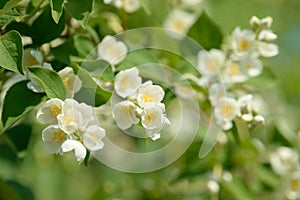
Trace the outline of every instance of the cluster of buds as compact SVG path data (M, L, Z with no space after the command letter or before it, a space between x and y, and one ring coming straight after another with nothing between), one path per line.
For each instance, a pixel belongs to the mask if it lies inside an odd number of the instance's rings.
M152 140L160 139L160 133L163 128L165 124L169 124L169 121L165 114L165 105L161 102L164 97L164 91L161 87L157 85L153 85L152 81L149 81L142 83L142 79L139 75L139 70L136 68L134 68L121 71L116 75L114 88L117 95L123 99L117 103L113 107L113 117L116 122L118 127L123 130L130 128L133 124L137 124L140 122L146 133Z

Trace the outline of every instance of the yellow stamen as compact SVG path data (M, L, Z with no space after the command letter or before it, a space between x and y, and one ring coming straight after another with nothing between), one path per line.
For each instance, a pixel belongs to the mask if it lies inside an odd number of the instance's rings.
M249 41L248 41L245 39L241 39L239 42L238 46L240 50L241 49L243 51L247 51L249 49L250 45Z
M64 85L68 90L70 88L70 84L69 77L65 77L63 80Z
M61 114L62 112L61 107L57 105L55 105L50 108L50 113L52 118L56 118L58 114Z
M230 115L231 111L231 109L227 104L223 106L225 107L222 108L222 113L226 116Z
M58 144L60 144L67 139L67 138L66 134L62 131L61 130L57 130L56 132L55 130L52 136L52 140L56 142Z
M233 63L230 68L230 73L231 75L236 74L239 72L239 65L237 63Z
M184 23L182 21L178 20L174 21L174 25L173 23L175 29L179 31L183 30L184 26Z
M69 125L71 123L75 122L75 119L70 117L71 118L65 118L64 122L65 120L65 124Z
M143 101L146 103L154 102L153 101L152 95L151 97L149 94L146 94L143 96Z
M300 180L298 179L294 179L290 180L290 186L292 190L298 190L300 187Z
M90 135L95 141L97 138L97 137L96 133L91 133Z
M148 113L146 116L145 120L149 123L155 120L156 115L153 113Z

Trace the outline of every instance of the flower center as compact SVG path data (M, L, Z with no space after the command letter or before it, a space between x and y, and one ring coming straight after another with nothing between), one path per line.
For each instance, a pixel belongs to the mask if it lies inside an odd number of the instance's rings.
M178 20L174 21L174 25L173 23L175 29L179 31L182 31L184 29L184 25L182 21Z
M109 56L113 57L117 57L117 51L113 48L109 47L107 48L106 49L106 50L109 55Z
M63 80L64 85L68 90L70 88L70 84L69 77L65 77Z
M61 107L57 105L55 105L51 107L50 110L51 116L52 118L56 118L58 114L61 114L62 112Z
M156 115L153 113L148 113L145 118L145 120L149 123L153 122L155 119Z
M68 125L75 122L75 119L71 117L67 118L66 117L64 121L66 122L64 123Z
M227 104L223 106L225 107L222 108L222 111L223 115L227 116L231 114L231 110L230 106L228 106Z
M239 72L239 65L236 63L234 63L231 65L230 72L231 75L236 74Z
M249 49L250 45L249 41L245 39L241 39L239 42L239 45L238 45L241 50L243 51L247 51Z
M97 138L97 137L96 133L91 133L90 135L95 141Z
M149 94L146 94L143 96L143 101L146 103L154 102L153 101L152 95L151 97Z
M63 131L59 130L56 131L55 130L52 136L52 140L54 141L58 144L60 144L67 139L66 135Z
M292 190L297 191L300 187L300 180L298 179L292 179L290 182L290 186Z

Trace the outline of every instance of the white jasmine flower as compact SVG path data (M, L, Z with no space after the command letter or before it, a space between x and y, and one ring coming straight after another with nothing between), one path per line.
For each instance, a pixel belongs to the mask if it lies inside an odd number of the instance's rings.
M116 76L115 79L115 84L114 88L117 94L122 97L125 98L131 95L142 83L142 79L139 75L139 73L138 69L134 67L134 68L129 69L120 71Z
M40 123L44 124L49 123L56 124L57 122L57 116L62 113L62 109L64 102L61 100L57 98L52 98L43 104L39 109L37 113L37 118Z
M83 136L83 143L87 149L88 149L91 151L96 151L103 148L104 144L102 140L102 139L105 135L105 130L99 126L93 125L94 126L89 126L86 130L85 134Z
M81 142L74 140L67 140L62 144L61 148L63 153L67 152L71 152L74 156L78 162L79 162L83 161L86 156L87 151L86 150L86 149Z
M84 103L79 103L73 99L66 99L64 102L64 107L63 105L62 113L57 116L59 127L64 131L69 134L76 132L74 131L78 131L81 133L85 132L88 125L95 120L93 116L93 112L92 107L87 105Z
M141 120L143 127L144 127L147 134L152 140L155 140L160 138L160 132L163 128L166 123L169 124L169 120L165 117L164 112L164 107L159 105L158 105L150 107L146 108L145 108L141 116Z
M70 67L65 67L65 68L59 71L58 74L61 78L63 81L64 85L66 89L66 94L67 98L70 98L74 96L74 94L80 90L82 86L82 82L79 78L79 77L75 75L73 69Z
M232 122L231 122L238 114L239 116L239 107L238 103L235 99L227 97L224 97L215 105L214 110L214 114L219 124L224 123L224 125L223 129L226 130L230 129L232 126Z
M101 43L97 46L98 57L108 62L112 65L116 65L118 64L125 58L128 51L128 49L125 44L121 41L117 41L115 37L108 35L106 36L105 36Z
M256 36L254 32L250 30L241 30L241 28L240 27L236 27L231 36L231 46L235 54L239 56L242 56L254 50L255 44L255 38Z
M122 101L115 105L113 109L113 118L114 118L116 122L118 127L123 130L130 128L133 125L131 124L136 124L139 122L139 118L137 118L136 114L137 106L133 103L130 101Z
M185 36L183 35L186 34L191 26L192 26L196 19L195 15L191 13L178 9L173 9L168 15L163 24L163 27L167 29L170 29L171 31L166 30L167 34L169 34L169 36L175 39L181 39ZM176 32L178 33L173 33Z
M275 152L271 153L270 158L270 162L272 167L274 171L275 172L280 175L284 175L290 172L298 166L298 156L297 152L292 149L288 147L285 147L281 146L283 147L278 147Z
M263 70L263 63L258 59L258 55L257 54L253 54L249 56L241 61L241 65L242 69L247 75L251 77L255 77L261 74Z
M203 50L201 50L198 54L198 68L200 72L203 76L213 76L218 74L220 69L223 67L225 59L225 54L223 51L216 49L211 49L211 50L207 52Z
M209 88L209 95L210 101L213 106L217 104L221 99L225 97L226 93L226 92L224 87L225 86L220 83L216 83L212 84Z
M224 74L224 78L225 82L232 83L240 83L245 81L249 78L248 77L244 72L239 61L235 61L230 59L226 62L226 66ZM251 70L250 68L249 70Z
M156 85L152 85L152 81L148 81L138 88L135 95L137 100L138 105L142 107L142 108L146 108L151 107L160 103L164 97L164 91L160 86Z
M296 200L300 198L300 175L299 168L298 170L292 173L291 176L289 176L287 181L286 182L285 197L290 200Z
M50 154L61 153L61 146L67 139L67 134L60 129L59 128L59 127L55 125L51 125L43 130L42 133L42 139L44 142L44 147L46 152Z

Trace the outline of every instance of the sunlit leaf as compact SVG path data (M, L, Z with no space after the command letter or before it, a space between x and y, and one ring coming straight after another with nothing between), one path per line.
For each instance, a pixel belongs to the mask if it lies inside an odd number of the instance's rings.
M19 73L23 74L22 66L22 62L23 50L21 38L20 34L16 31L10 31L2 36L1 38L0 36L0 66L9 70Z
M28 69L30 74L41 84L44 89L46 93L49 98L59 98L63 100L66 98L66 89L62 80L58 74L54 71L53 70L41 67L29 67Z

